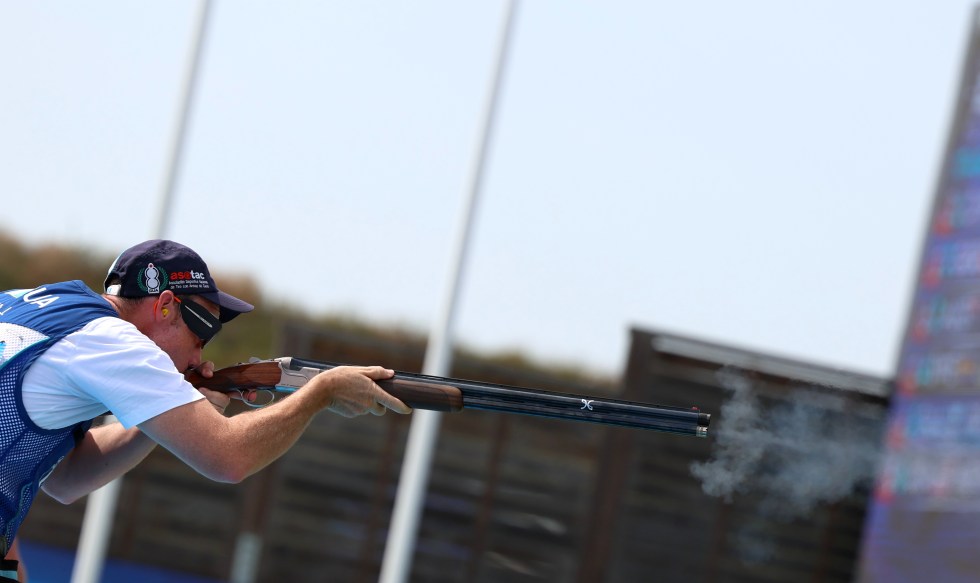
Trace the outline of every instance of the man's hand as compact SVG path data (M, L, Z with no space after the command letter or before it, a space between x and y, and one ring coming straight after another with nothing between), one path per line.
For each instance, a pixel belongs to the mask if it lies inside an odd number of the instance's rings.
M382 415L389 409L402 414L410 413L412 409L379 387L374 381L391 378L395 371L378 366L366 367L340 366L325 371L319 374L308 383L313 388L327 391L330 395L326 409L345 417L353 417L369 413L376 415Z
M201 387L196 387L198 391L202 393L217 411L222 414L230 403L231 399L231 395L215 391ZM210 378L214 376L215 364L211 361L207 361L191 369L205 378Z
M219 392L198 386L197 390L202 393L217 411L222 414L230 403L232 394Z
M216 392L203 387L194 387L202 393L218 412L223 414L230 402L230 399L237 399L249 404L254 403L259 392L253 389L234 390L227 393ZM214 376L215 366L212 361L207 361L196 367L185 371L185 378L192 372L196 373L205 378L211 378Z
M212 378L214 374L215 366L214 362L210 361L206 361L195 367L191 367L187 370L193 370L205 378Z

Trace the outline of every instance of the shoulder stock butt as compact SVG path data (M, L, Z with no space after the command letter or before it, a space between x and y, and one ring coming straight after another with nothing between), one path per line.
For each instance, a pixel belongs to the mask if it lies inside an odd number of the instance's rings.
M201 387L220 392L229 392L235 390L270 388L275 387L282 377L282 371L278 362L274 361L262 361L254 363L239 364L216 370L213 377L207 379L195 371L185 372L185 379L196 387Z

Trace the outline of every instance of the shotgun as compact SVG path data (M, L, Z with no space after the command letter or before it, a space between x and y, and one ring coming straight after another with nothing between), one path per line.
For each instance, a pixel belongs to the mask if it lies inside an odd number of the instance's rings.
M541 390L396 371L393 378L375 381L381 388L413 408L445 412L457 412L465 408L647 429L665 432L706 437L711 414L702 413L696 407L687 409L620 400L552 392ZM275 393L293 393L319 373L341 365L291 357L284 357L238 364L217 370L212 378L205 378L192 371L185 376L194 386L224 392L255 390L273 392L270 402L275 399Z

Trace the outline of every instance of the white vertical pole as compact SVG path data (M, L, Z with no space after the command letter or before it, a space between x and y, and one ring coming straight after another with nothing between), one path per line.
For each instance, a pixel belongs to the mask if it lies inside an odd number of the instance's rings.
M109 543L112 526L122 481L120 477L89 494L71 579L71 583L98 583L101 578ZM196 30L185 76L180 110L172 138L168 168L159 206L155 236L162 239L166 234L172 201L181 163L187 123L195 91L201 54L206 34L210 11L210 0L201 0L198 12ZM116 423L116 418L110 414L104 419L103 424Z
M195 33L183 84L183 93L170 147L168 169L161 194L157 217L156 236L162 239L167 234L174 195L183 164L183 153L186 142L186 131L194 102L199 75L200 63L209 23L211 0L200 0Z
M425 375L447 376L451 365L453 326L460 284L463 276L472 225L483 184L484 169L488 146L491 140L499 97L499 88L507 60L517 0L508 0L506 12L502 27L495 71L486 105L483 126L472 173L469 195L462 209L450 272L441 310L430 331L423 369ZM405 583L410 575L418 528L441 419L439 412L420 410L414 412L403 461L393 514L383 558L379 581L383 583Z
M121 477L89 494L71 578L72 583L98 583L102 574L121 485ZM114 415L105 419L104 424L116 422Z

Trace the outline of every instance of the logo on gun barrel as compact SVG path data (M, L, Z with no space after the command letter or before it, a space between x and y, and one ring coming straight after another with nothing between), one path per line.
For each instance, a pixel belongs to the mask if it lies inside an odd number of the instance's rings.
M581 398L582 405L581 410L586 410L586 409L592 412L593 408L592 402L593 404L594 400L588 400L583 398L582 400Z

